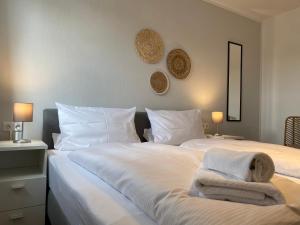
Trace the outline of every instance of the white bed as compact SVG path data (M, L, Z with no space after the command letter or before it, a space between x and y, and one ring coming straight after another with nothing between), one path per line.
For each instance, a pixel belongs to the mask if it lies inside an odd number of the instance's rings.
M72 152L67 156L72 160L114 187L141 209L150 217L160 225L196 225L200 224L207 225L254 225L252 224L267 225L273 224L288 225L300 223L299 186L295 187L295 184L285 180L282 186L288 204L274 205L265 207L254 205L200 198L194 195L190 196L191 185L199 167L203 153L201 149L191 149L158 144L126 144L117 143L113 144L105 144L92 148ZM296 166L299 170L299 166L291 163L290 168Z
M300 201L298 191L291 191L293 186L285 190L293 195L292 200L297 200L296 204L278 205L263 207L255 205L209 199L191 195L190 189L196 173L198 170L205 151L210 148L220 145L233 144L233 150L237 148L244 151L243 147L253 150L257 149L256 142L244 142L239 146L243 142L231 143L219 143L212 140L203 140L190 141L179 147L149 143L145 144L138 143L132 144L111 143L71 152L49 151L49 170L50 188L58 204L68 223L56 223L51 225L99 225L103 224L120 225L152 225L156 224L165 225L225 225L251 225L255 224L264 225L276 224L287 225L300 223ZM300 155L296 152L297 157L291 157L291 154L286 154L275 149L275 156L278 169L283 173L299 178L300 170L299 163ZM43 138L49 146L54 147L51 137L52 133L59 132L57 120L57 111L47 111L44 121L44 133ZM144 128L149 128L149 122L143 113L141 121L136 116L136 126L140 139ZM299 179L291 178L299 183Z
M258 224L272 224L281 218L281 222L285 220L292 221L298 220L298 216L294 215L293 211L283 205L263 208L257 206L191 197L185 194L194 173L198 166L206 148L182 147L174 147L167 145L149 144L109 144L100 146L94 149L73 152L49 151L49 157L50 187L65 215L70 225L99 225L103 224L122 225L152 225L156 224L150 217L160 224L173 225L198 224L199 220L205 224L225 224L222 215L226 215L227 224L251 224L252 218L257 220ZM153 167L154 161L161 166ZM141 211L137 207L141 208L148 216ZM71 158L77 162L80 166L73 162ZM265 213L273 217L265 217ZM198 141L201 145L206 142ZM115 189L106 184L110 183ZM105 168L104 172L98 169ZM235 217L238 213L240 218ZM215 214L216 211L222 214ZM100 177L106 181L104 183ZM279 223L288 225L289 223Z
M121 194L105 183L97 177L69 160L67 156L68 152L53 150L49 150L49 185L57 201L70 225L131 225L155 225L155 223L147 216L137 208L127 199Z

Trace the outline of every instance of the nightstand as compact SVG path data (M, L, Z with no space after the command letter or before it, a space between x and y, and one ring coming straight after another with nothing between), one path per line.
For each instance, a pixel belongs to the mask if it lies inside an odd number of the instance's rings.
M46 182L46 173L47 155L46 153L47 145L41 141L32 141L31 143L21 144L16 144L11 141L0 141L0 225L44 225L45 223Z
M207 138L217 139L226 140L224 139L235 140L245 140L245 138L241 136L226 135L216 136L209 134L208 133Z

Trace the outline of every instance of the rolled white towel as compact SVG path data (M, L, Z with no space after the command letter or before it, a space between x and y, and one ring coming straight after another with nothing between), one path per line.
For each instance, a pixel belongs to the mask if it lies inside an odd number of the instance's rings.
M214 148L207 151L204 157L203 163L203 167L206 169L217 171L232 177L238 179L250 182L268 182L273 177L275 170L274 163L270 156L264 153L256 152L241 152L218 148Z
M223 200L235 202L265 206L272 205L281 204L285 203L285 199L281 192L277 188L272 182L264 183L248 182L229 178L225 175L220 173L203 169L200 169L194 181L193 194L197 193L201 197L205 197L210 199Z

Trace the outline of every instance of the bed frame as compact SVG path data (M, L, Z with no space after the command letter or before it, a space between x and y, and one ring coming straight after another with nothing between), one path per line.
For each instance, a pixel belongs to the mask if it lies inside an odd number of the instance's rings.
M55 196L47 184L47 193L46 216L46 225L70 225L62 209L58 203ZM43 123L42 140L48 145L48 149L53 149L54 147L52 137L52 133L60 133L58 117L58 113L57 109L45 109L43 113ZM142 142L146 141L143 136L144 130L150 128L150 122L146 112L137 112L135 116L135 125L137 133Z

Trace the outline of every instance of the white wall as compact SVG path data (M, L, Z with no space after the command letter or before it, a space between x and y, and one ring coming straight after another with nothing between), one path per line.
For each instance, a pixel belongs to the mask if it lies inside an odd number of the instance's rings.
M263 141L283 144L284 135L284 124L286 117L293 115L300 115L300 106L299 102L300 96L300 14L300 8L268 20L263 23L262 28L262 85L261 120L261 138Z
M7 82L6 101L2 102L1 109L5 111L2 119L10 119L9 109L13 101L24 101L35 102L34 123L26 125L27 135L33 138L39 138L41 134L43 108L53 108L55 101L71 104L97 106L116 106L120 107L137 106L140 111L145 107L169 109L181 109L200 107L205 111L204 119L208 118L210 110L226 111L227 61L227 40L244 43L243 123L225 123L223 127L226 133L243 135L254 140L259 137L259 90L260 68L260 24L198 0L97 0L1 0L2 8L6 8L8 14L6 27L9 38L9 70L0 75ZM165 57L159 65L146 65L137 55L134 45L135 35L141 28L151 27L159 32L165 41L166 53L173 48L183 48L188 52L192 61L192 69L190 77L182 82L170 77L171 85L170 90L166 96L155 96L149 86L149 75L157 69L166 71Z

